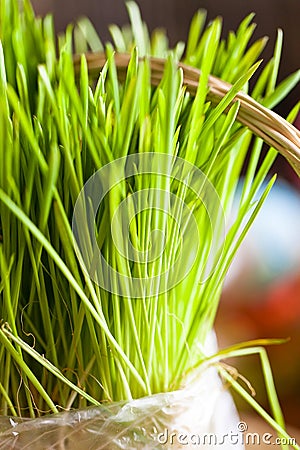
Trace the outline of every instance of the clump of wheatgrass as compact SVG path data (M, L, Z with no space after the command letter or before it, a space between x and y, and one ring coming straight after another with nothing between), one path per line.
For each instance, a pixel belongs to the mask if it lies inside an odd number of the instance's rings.
M125 28L111 27L112 44L103 45L89 21L85 19L67 27L65 34L56 37L51 16L36 18L28 1L6 0L0 3L0 224L1 228L0 259L1 280L0 285L0 369L1 415L37 417L42 413L140 397L179 388L187 374L207 359L203 348L208 334L212 329L225 275L238 247L262 205L276 178L271 179L260 198L258 193L278 152L272 148L262 157L263 142L238 120L240 102L232 102L238 92L248 93L250 78L258 67L257 61L266 43L265 37L249 45L255 27L250 14L226 40L221 38L222 22L219 17L205 27L205 14L202 10L194 15L186 45L180 42L170 51L165 32L157 31L150 36L135 3L127 3L131 25ZM122 278L110 279L110 289L92 279L86 260L94 263L94 249L88 246L89 224L81 230L87 241L85 251L74 238L72 223L75 204L84 185L100 169L122 157L124 175L127 160L136 155L154 155L143 173L141 158L128 178L123 176L103 199L92 225L98 247L105 260ZM298 72L276 87L283 35L279 32L273 57L260 72L250 94L264 106L274 107L300 79ZM277 425L236 380L223 368L219 368L229 383L280 431L283 422L265 351L259 343L252 350L247 343L221 352L211 360L215 363L228 356L258 351L262 358L271 406ZM210 73L233 85L217 104L207 98ZM233 198L247 156L249 156L237 215L225 233L224 223L230 215ZM183 70L177 66L180 61L202 71L193 93L185 86ZM165 59L161 77L152 79L150 55ZM203 201L195 200L191 187L196 168L204 176L198 188ZM120 73L114 51L128 55L128 67ZM85 56L88 51L105 53L106 62L101 71L97 67L97 57ZM133 279L143 279L149 288L140 287L134 296L130 286ZM116 221L113 213L122 204L128 222ZM196 222L197 240L191 231L191 216L182 204L188 205ZM204 201L208 185L212 191L215 205ZM158 244L153 229L164 235L163 248ZM178 272L186 275L177 282L176 273L169 270L177 262ZM130 241L138 256L132 259L127 256ZM210 256L215 234L218 240L214 255ZM160 289L164 273L168 275L165 289ZM296 107L288 117L291 122L297 113ZM144 197L133 197L139 191L147 192ZM191 257L194 263L185 271ZM172 163L183 161L177 168ZM151 258L151 250L159 256Z

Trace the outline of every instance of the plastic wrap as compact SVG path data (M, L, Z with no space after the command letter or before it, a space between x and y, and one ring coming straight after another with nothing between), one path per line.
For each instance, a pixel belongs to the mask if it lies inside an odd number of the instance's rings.
M183 388L173 392L154 395L126 402L114 403L95 408L66 412L34 419L3 418L0 423L0 449L58 450L143 449L163 449L192 448L213 449L218 448L239 450L243 449L242 441L239 430L239 419L232 399L219 377L215 367L203 367L191 375Z

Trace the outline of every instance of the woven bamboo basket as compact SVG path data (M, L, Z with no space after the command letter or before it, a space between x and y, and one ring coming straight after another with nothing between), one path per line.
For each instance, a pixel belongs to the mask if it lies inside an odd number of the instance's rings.
M276 113L265 107L248 95L241 91L236 94L234 101L240 101L240 106L237 118L239 122L246 126L257 136L263 139L267 144L276 149L279 153L285 157L300 178L300 131ZM208 82L208 92L207 99L215 105L219 103L232 87L230 84L214 76L210 76ZM195 95L201 74L200 70L179 62L178 67L183 71L183 82L187 90L191 95ZM106 57L105 53L87 53L86 56L88 67L91 75L97 75L104 65L106 61ZM161 80L164 70L165 60L161 58L150 57L151 79L153 86L157 86ZM126 75L127 68L130 58L130 54L120 53L115 53L115 61L120 80L124 80ZM79 71L80 65L80 55L75 55L74 60L75 70Z

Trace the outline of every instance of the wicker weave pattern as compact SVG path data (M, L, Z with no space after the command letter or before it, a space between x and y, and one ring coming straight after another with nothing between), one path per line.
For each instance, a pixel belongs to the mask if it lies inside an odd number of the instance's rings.
M300 178L300 131L276 113L265 107L243 92L239 92L233 101L240 101L240 108L237 117L240 123L246 126L257 136L262 138L266 143L274 148L287 159ZM208 100L217 105L230 89L232 85L214 76L210 76L208 83L209 90L208 95ZM182 68L184 84L189 92L194 96L196 92L201 71L193 67L180 63L178 67ZM86 53L88 67L91 74L97 74L103 67L106 61L106 55L103 53ZM160 58L149 57L151 69L151 81L154 86L158 85L163 75L165 60ZM125 78L128 65L130 58L129 54L115 53L115 61L120 81ZM80 56L76 55L74 59L75 70L79 70L80 62Z

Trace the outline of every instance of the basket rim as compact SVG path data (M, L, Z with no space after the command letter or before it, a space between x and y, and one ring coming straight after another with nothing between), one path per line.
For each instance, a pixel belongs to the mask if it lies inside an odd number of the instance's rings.
M255 135L261 138L269 145L278 151L287 160L300 178L300 131L285 119L270 109L264 106L247 94L241 91L236 94L230 106L239 100L240 106L237 116L237 120L251 131ZM87 52L82 54L74 54L73 61L75 72L79 72L82 55L86 58L89 74L98 74L104 66L108 59L105 52ZM207 98L212 104L217 105L228 92L233 85L215 76L210 75L208 79L208 91ZM179 62L176 66L183 71L183 84L191 95L195 95L197 90L199 79L201 76L201 70L186 64ZM151 73L151 82L153 86L157 86L161 80L164 70L166 59L150 56L139 58L140 61L147 59L150 63ZM115 52L114 58L120 81L125 78L128 65L132 54Z

